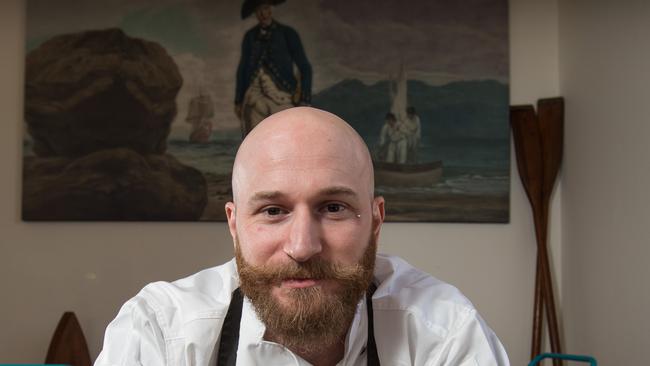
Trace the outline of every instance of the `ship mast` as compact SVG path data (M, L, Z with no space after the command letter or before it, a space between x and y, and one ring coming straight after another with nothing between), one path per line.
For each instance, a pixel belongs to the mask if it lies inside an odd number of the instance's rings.
M390 92L391 98L391 111L396 117L398 121L402 121L406 120L406 110L408 105L407 94L407 76L404 70L403 60L400 64L400 68L397 77L398 78L391 81L391 88Z

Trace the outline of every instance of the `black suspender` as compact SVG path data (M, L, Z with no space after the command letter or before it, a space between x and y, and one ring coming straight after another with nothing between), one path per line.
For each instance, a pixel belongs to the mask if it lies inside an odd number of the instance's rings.
M243 297L239 288L232 292L232 297L223 326L218 351L217 366L236 366L237 351L239 340L240 326L243 304ZM380 366L374 334L374 325L372 303L372 296L376 289L376 285L372 282L366 294L367 313L368 321L368 337L366 350L367 354L367 366Z
M243 301L243 297L239 288L232 292L232 297L222 329L220 342L218 352L217 366L236 366L237 351L240 331L240 324L242 315Z
M374 333L374 323L372 301L372 296L377 288L377 286L373 283L371 283L368 289L366 296L368 327L367 334L368 332L367 347L367 366L380 366L376 345Z

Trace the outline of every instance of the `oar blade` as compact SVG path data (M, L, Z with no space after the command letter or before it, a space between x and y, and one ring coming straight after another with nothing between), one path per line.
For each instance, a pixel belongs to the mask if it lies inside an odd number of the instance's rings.
M510 120L513 133L513 137L516 153L517 164L521 180L534 210L539 209L541 202L541 193L543 178L542 173L543 169L541 139L538 121L534 109L530 104L525 106L514 106L510 108Z
M540 128L543 160L543 184L542 193L544 197L550 198L561 164L563 152L564 118L564 100L560 97L554 98L540 99L538 102L538 119Z

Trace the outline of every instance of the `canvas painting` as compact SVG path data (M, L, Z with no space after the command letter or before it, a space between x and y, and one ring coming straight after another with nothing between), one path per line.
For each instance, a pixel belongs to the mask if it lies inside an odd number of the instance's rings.
M224 221L224 205L231 197L230 183L233 160L241 140L266 116L289 107L305 105L331 111L350 123L365 140L373 157L377 194L385 196L388 222L509 222L509 122L508 11L507 0L412 1L384 0L134 0L62 1L28 0L25 81L25 130L23 148L23 220L38 221Z

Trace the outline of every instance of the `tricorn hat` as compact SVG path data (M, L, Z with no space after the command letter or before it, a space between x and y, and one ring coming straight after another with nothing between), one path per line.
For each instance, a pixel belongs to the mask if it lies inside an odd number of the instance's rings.
M255 11L258 6L266 3L272 5L276 5L284 2L286 0L245 0L242 6L241 11L241 19L245 19L255 12Z

